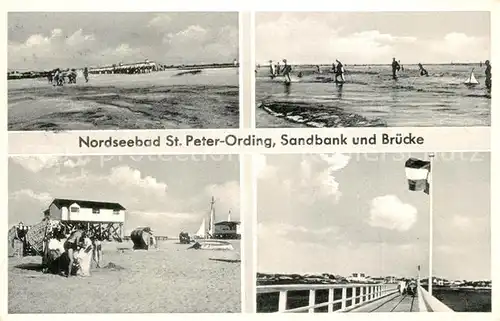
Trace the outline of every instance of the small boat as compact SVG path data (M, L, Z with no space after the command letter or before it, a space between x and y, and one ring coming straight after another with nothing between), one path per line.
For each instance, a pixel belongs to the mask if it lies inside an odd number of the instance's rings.
M210 240L200 240L196 242L190 247L187 249L208 250L234 250L234 248L232 244L226 241Z
M467 86L475 86L479 84L479 83L475 77L473 72L474 68L471 72L469 78L463 83Z

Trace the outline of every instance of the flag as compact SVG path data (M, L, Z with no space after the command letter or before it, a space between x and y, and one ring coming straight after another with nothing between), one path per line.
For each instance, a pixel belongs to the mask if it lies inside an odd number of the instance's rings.
M428 195L430 191L430 185L428 180L431 168L430 167L430 162L414 158L409 158L405 164L406 178L407 176L408 182L409 190L414 191L423 191Z

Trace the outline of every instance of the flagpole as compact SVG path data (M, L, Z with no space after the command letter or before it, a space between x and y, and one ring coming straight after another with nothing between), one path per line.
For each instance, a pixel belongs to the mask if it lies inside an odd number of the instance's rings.
M429 175L431 179L429 183L431 184L429 188L429 270L428 293L432 296L433 277L432 279L433 273L432 274L433 260L433 197L434 183L432 178L434 169L433 164L434 153L429 153L430 169Z

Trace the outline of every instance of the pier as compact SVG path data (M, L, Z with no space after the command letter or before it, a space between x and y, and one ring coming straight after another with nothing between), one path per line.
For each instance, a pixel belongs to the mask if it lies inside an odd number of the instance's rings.
M381 283L379 284L330 284L306 285L302 284L292 285L271 285L257 286L257 302L258 312L294 313L292 312L313 313L370 312L455 312L427 292L421 285L417 285L417 292L414 296L406 294L401 295L396 284ZM274 304L268 304L272 300ZM267 296L264 301L263 295Z

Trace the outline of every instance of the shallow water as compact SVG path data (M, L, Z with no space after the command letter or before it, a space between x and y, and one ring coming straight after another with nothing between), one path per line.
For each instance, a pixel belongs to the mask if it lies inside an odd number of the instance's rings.
M295 66L291 85L285 85L281 79L270 80L266 67L258 69L256 75L256 100L257 106L256 117L257 127L292 127L301 126L324 127L355 127L378 126L401 127L424 126L490 126L491 95L485 87L484 66L474 65L425 65L430 77L419 77L418 67L414 65L404 66L405 70L400 72L398 80L392 79L390 66L368 65L364 66L346 66L345 84L340 86L333 83L333 75L329 71L330 66L323 66L318 74L313 66ZM463 85L473 67L475 76L480 84L472 88ZM300 71L304 74L301 78L296 77Z
M8 81L9 130L65 130L88 129L139 129L210 128L237 128L239 124L239 94L237 69L207 69L198 74L187 74L178 76L179 70L133 75L91 75L88 84L79 78L76 85L67 85L60 87L55 87L47 83L46 79L34 79L12 80Z

